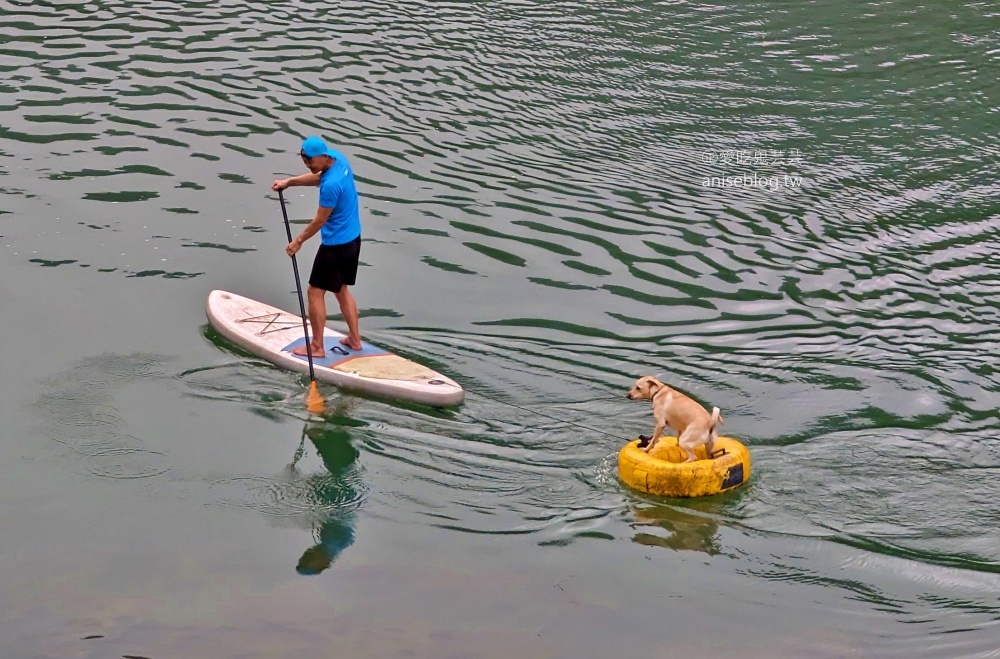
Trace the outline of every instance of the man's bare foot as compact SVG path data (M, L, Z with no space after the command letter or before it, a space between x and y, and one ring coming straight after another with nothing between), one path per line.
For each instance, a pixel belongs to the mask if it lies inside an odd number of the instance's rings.
M350 337L344 337L339 340L341 344L346 346L353 350L359 351L363 349L362 343L359 339L352 342Z
M309 352L311 349L313 358L321 358L325 357L325 352L324 348L310 344L307 349L306 345L296 347L291 350L291 354L305 357L309 356Z

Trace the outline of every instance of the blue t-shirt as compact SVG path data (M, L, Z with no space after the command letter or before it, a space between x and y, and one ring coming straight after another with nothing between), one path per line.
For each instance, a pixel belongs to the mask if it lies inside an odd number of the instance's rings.
M330 155L335 159L332 165L322 174L319 189L319 206L332 209L330 216L321 229L321 240L324 245L336 245L348 243L360 236L361 230L358 195L356 190L353 172L347 159L341 152L331 150Z

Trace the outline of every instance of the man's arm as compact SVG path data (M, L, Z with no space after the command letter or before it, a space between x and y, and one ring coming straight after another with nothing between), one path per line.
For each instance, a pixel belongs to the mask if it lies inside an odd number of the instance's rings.
M304 186L318 186L320 182L321 174L319 173L308 172L291 178L275 180L272 185L272 190L277 191L283 190L289 187Z
M325 223L334 209L320 206L317 210L315 217L287 247L286 252L290 256L294 255L301 248L303 243L317 233Z

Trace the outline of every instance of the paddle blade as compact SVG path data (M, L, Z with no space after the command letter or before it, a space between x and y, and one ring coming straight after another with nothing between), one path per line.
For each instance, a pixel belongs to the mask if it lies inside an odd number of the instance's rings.
M325 401L318 389L317 383L314 379L311 383L309 391L306 398L306 406L308 411L315 414L322 414L325 410Z

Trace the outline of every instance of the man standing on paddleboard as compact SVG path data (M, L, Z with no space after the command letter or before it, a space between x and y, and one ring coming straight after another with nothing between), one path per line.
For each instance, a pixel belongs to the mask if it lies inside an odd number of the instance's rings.
M307 356L309 349L315 359L326 356L323 341L326 316L325 293L329 291L334 293L348 328L348 335L339 341L352 350L362 350L356 302L348 288L355 284L359 260L361 237L358 194L356 190L353 172L347 159L342 153L329 148L321 138L313 136L304 140L299 155L310 172L286 179L274 180L271 190L280 191L293 186L319 186L319 203L315 217L285 249L290 258L300 250L304 242L319 232L322 243L317 252L309 280L308 293L311 334L310 346L299 346L292 350L293 355Z

